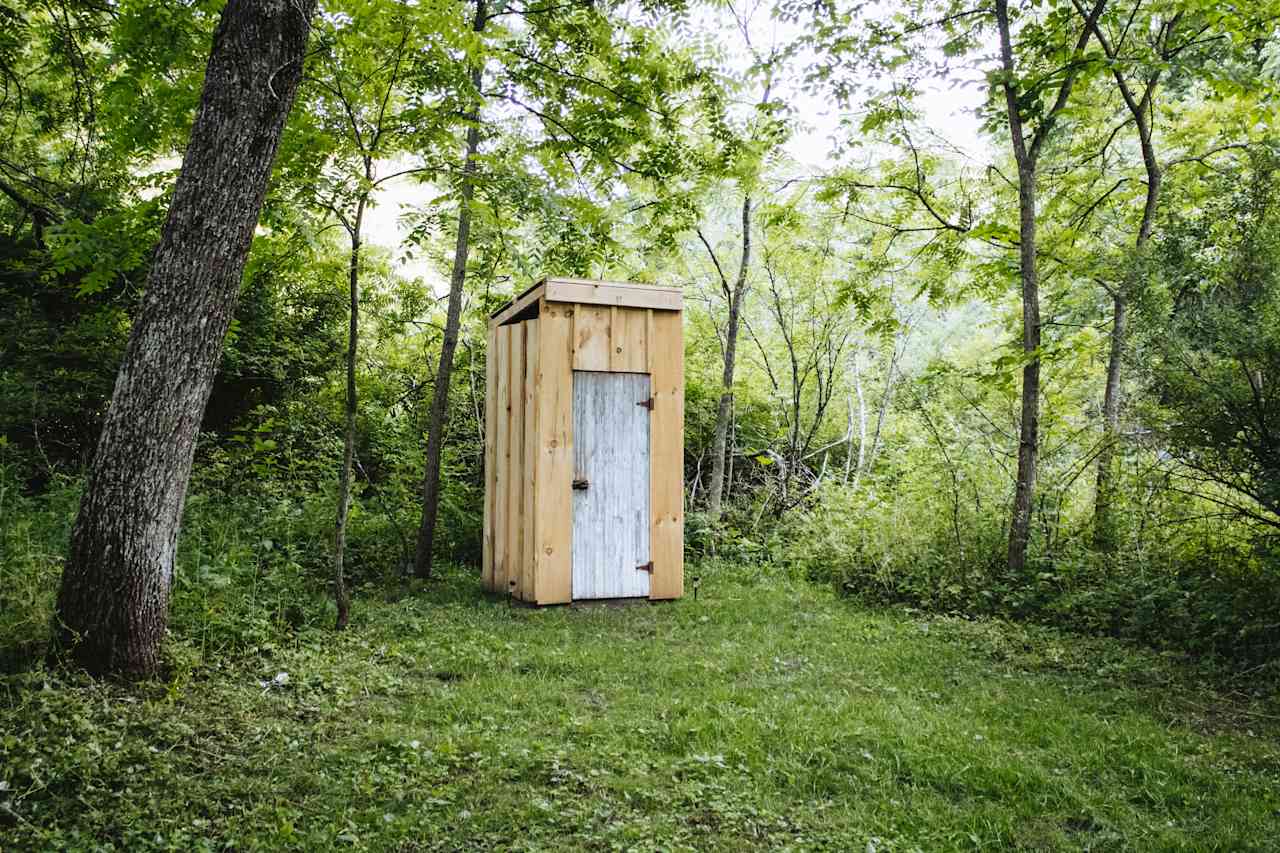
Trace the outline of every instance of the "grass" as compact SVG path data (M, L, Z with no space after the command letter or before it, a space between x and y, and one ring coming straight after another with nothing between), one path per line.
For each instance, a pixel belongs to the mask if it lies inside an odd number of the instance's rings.
M1116 644L1015 625L861 610L818 587L706 568L700 598L659 606L528 610L484 598L461 570L399 601L360 597L352 630L340 635L309 628L227 659L207 660L179 640L171 682L132 688L89 683L35 669L0 681L0 849L679 850L1280 849L1280 729L1274 696L1231 696L1208 689L1178 664Z

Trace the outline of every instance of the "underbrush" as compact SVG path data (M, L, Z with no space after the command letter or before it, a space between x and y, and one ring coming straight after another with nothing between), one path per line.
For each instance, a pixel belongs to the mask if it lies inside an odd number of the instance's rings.
M210 659L256 652L289 642L305 629L331 626L336 614L331 600L333 497L325 493L297 494L274 488L265 494L236 494L211 489L188 496L171 593L168 650L177 668L196 666ZM49 640L55 599L80 493L80 482L64 477L53 480L41 495L29 496L0 469L0 672L27 668L42 657ZM355 500L350 513L345 574L351 587L370 591L402 583L408 544L404 528L408 518L390 519L375 501Z
M1004 558L1007 542L1001 518L994 514L955 517L899 500L878 500L871 491L854 492L835 489L824 494L811 510L791 516L776 534L775 560L814 582L834 584L841 592L873 605L910 605L930 612L1011 618L1061 627L1078 633L1115 637L1190 656L1223 669L1224 674L1280 675L1280 561L1263 540L1242 544L1209 529L1188 543L1156 542L1137 551L1122 549L1109 557L1090 550L1082 539L1058 541L1049 549L1036 537L1024 572L1011 573Z

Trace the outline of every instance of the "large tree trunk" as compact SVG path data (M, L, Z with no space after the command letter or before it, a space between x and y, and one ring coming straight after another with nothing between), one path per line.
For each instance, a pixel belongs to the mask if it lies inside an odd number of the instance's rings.
M346 388L343 461L340 473L335 525L333 590L337 614L335 625L336 630L344 630L349 621L350 599L345 580L344 562L347 524L349 512L358 402L356 379L359 327L359 271L362 247L361 231L368 198L366 193L359 198L349 233L350 241L349 270L349 323L348 346L345 365L346 375ZM372 161L366 157L365 166L366 184L372 184Z
M461 179L458 223L445 327L429 417L422 492L423 502L415 555L415 572L421 578L431 578L435 527L437 522L440 491L440 460L444 440L449 392L461 321L461 311L469 252L469 235L472 216L471 203L474 196L474 178L478 167L477 158L480 135L480 110L478 102L470 117ZM482 32L487 21L485 2L477 2L473 31ZM478 97L482 87L483 69L477 64L471 70L471 84Z
M736 349L741 319L741 313L747 290L751 245L751 195L744 195L741 220L742 224L742 256L739 270L730 299L729 312L726 325L722 381L722 393L719 401L713 441L711 474L708 489L708 511L712 519L718 519L721 513L724 493L726 455L733 400L733 387L736 359Z
M300 79L314 0L263 2L229 0L215 33L202 96L164 230L152 262L142 306L131 332L73 531L57 604L54 650L95 674L147 677L158 672L176 545L197 436L228 326L233 316L244 266L282 130Z

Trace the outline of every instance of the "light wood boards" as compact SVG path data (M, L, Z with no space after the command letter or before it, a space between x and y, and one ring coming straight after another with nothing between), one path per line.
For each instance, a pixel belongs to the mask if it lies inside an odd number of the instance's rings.
M494 550L494 532L495 528L494 505L497 492L496 437L498 429L496 379L500 357L497 344L498 331L496 327L489 329L487 339L486 362L486 392L484 458L485 493L484 500L482 586L487 591L495 591L494 576L495 559Z
M575 305L570 306L572 311L573 345L573 370L604 371L609 370L611 343L610 309L606 307Z
M653 576L644 575L652 599L676 598L683 594L683 340L681 311L665 307L633 307L609 302L601 293L625 300L641 299L629 291L678 291L634 285L555 279L543 282L520 296L516 312L500 311L490 323L490 357L486 373L484 588L538 604L566 603L580 596L574 581L575 552L582 544L574 534L574 373L580 371L646 376L654 405L651 412L636 407L648 420L648 556L653 560ZM584 295L583 287L592 287L597 301L556 301L547 295Z
M539 315L537 369L535 377L537 448L534 473L536 510L539 514L533 600L538 604L567 603L572 599L571 564L572 519L570 499L573 470L572 421L573 307L543 301Z
M527 601L535 600L534 592L537 521L535 482L535 465L538 449L536 377L539 351L538 346L539 320L525 321L525 365L523 381L524 407L524 450L522 458L523 468L522 494L523 498L522 517L522 544L519 580L516 593L517 598Z
M493 532L494 549L493 592L505 592L507 584L509 535L509 521L507 495L510 488L510 358L512 326L503 326L496 329L497 359L498 365L495 390L497 400L496 408L495 469L494 485Z
M524 291L491 315L490 326L505 325L522 313L532 310L535 303L573 303L677 311L682 310L683 294L681 288L572 278L555 278L543 280Z
M510 302L491 315L489 326L491 327L506 324L511 318L527 309L531 306L541 301L545 288L545 282L540 282L521 293Z
M684 520L683 455L683 410L684 398L682 313L651 311L646 318L652 340L660 343L650 349L649 366L654 404L650 426L652 549L654 567L649 596L654 599L679 598L683 593L683 524Z
M678 311L682 308L683 292L678 288L573 279L548 279L545 285L545 300L552 303L564 302L637 308L651 308L663 310Z
M657 344L650 341L647 316L653 309L633 309L574 303L573 308L573 370L585 371L649 373L648 356L650 348Z
M505 327L511 329L508 361L509 377L507 390L508 430L507 486L505 492L507 527L505 532L507 540L506 550L507 560L505 583L508 591L518 596L522 569L524 523L522 519L524 474L523 456L525 447L524 424L526 341L527 324L522 322Z

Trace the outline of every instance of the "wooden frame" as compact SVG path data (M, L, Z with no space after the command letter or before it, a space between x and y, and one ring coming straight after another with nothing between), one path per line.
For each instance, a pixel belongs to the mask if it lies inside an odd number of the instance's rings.
M496 312L490 318L486 402L483 587L534 604L559 604L574 601L572 586L573 372L577 370L649 374L653 403L650 425L650 553L653 559L649 599L673 599L683 595L683 351L682 294L679 288L574 279L543 279Z

